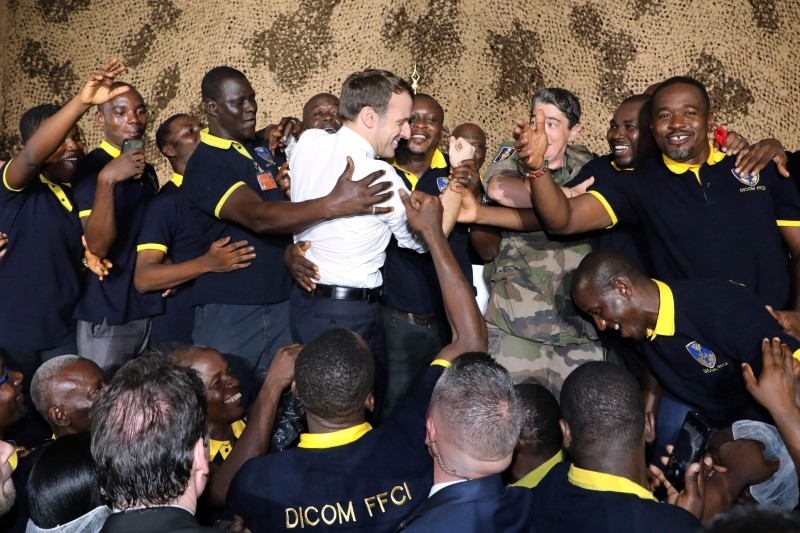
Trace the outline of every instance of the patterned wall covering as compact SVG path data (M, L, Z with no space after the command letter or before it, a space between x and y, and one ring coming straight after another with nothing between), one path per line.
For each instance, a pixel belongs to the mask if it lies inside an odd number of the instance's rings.
M224 63L246 71L259 96L259 124L265 125L287 115L299 115L302 104L317 91L338 92L341 82L350 72L368 67L382 67L408 77L415 61L422 76L420 89L435 95L443 105L449 128L467 120L477 122L487 130L492 146L508 135L514 117L527 115L527 100L538 86L565 86L581 97L584 115L580 140L596 151L606 151L604 132L611 113L621 99L673 74L692 74L708 84L718 121L754 139L775 135L790 149L799 149L800 95L800 4L795 0L600 0L506 0L272 0L4 0L0 6L0 31L4 37L0 60L0 156L7 157L18 145L17 119L26 108L42 102L63 102L74 94L87 74L107 57L120 56L130 68L124 79L139 87L151 110L151 136L158 124L174 112L199 112L199 83L206 70ZM82 123L91 147L99 141L99 132L88 115ZM164 180L169 177L162 159L151 153Z

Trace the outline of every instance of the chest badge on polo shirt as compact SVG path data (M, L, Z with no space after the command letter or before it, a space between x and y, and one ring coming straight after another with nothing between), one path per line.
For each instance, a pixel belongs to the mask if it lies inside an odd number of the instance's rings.
M697 362L707 368L714 368L716 364L716 355L709 349L703 346L694 340L686 345L687 350Z
M760 176L760 173L740 173L735 170L737 169L730 169L735 178L743 184L752 187L758 184Z
M271 153L268 148L262 146L258 146L254 148L255 153L261 158L269 165L276 166L276 164Z
M514 147L510 146L505 146L500 149L494 158L492 162L496 162L507 159L513 155L517 151Z
M440 192L444 192L444 191L448 186L449 182L449 178L447 177L438 177L437 180L437 186Z

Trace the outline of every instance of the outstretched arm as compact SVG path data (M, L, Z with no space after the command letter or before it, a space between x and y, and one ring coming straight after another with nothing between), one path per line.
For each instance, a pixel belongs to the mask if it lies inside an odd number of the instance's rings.
M92 105L102 104L128 90L125 86L113 90L108 90L115 78L125 70L124 64L113 58L89 77L81 92L55 114L42 123L17 156L10 161L5 172L5 185L12 190L22 190L33 178L38 175L43 164L59 148L74 125Z
M442 231L442 209L438 198L416 191L410 195L401 189L400 194L406 208L409 225L425 239L436 269L438 281L442 291L445 309L452 328L453 341L439 352L437 358L451 361L463 353L473 351L486 351L488 345L486 325L473 294L472 287L463 274Z
M296 203L282 202L264 202L256 192L248 187L238 187L233 191L220 209L220 217L244 226L257 233L290 233L300 231L321 221L346 216L376 214L384 214L392 211L392 207L379 207L375 205L386 201L394 194L388 190L392 184L388 181L373 183L383 175L384 171L376 171L357 181L352 180L354 164L349 156L345 169L339 178L333 190L325 197Z
M534 126L530 126L523 121L518 120L514 133L519 159L530 173L531 201L543 228L554 234L573 234L606 228L612 224L612 219L599 199L590 194L582 194L573 198L567 198L545 167L544 154L547 148L547 139L544 129L544 113L540 110L536 113Z

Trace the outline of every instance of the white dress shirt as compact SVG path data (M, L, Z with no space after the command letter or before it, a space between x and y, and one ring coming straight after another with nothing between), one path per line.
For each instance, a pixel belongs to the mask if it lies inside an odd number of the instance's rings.
M339 218L319 223L293 235L295 242L302 240L312 242L305 257L319 266L320 284L362 288L378 287L383 283L379 269L385 262L385 250L393 233L400 246L424 252L426 248L421 238L417 239L408 226L404 206L397 191L401 188L408 191L402 180L391 165L375 158L375 151L365 139L344 125L336 134L329 134L323 130L312 129L303 133L291 156L290 163L292 202L298 202L323 197L331 192L346 165L346 156L350 156L354 163L353 181L357 181L377 170L385 170L385 175L377 181L391 181L394 194L390 200L378 205L394 207L393 212L382 215L367 215Z

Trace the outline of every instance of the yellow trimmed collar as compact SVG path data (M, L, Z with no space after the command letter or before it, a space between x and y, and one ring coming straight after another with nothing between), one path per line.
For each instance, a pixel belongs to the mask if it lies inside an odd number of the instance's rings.
M662 152L662 158L665 164L670 171L676 174L682 174L689 170L691 170L695 175L699 183L700 182L699 171L702 165L703 164L691 164L675 161ZM727 155L723 152L714 151L713 145L709 142L710 151L706 163L710 165L713 165L721 161Z
M547 474L555 465L565 460L565 455L563 449L560 449L555 455L539 466L524 476L511 486L517 486L529 488L535 488Z
M589 490L631 494L645 500L658 501L649 490L628 479L615 475L581 469L572 464L568 472L568 481L574 485Z
M304 433L300 435L299 448L307 448L320 449L329 448L346 445L356 441L365 435L373 427L367 422L358 425L331 433Z
M103 140L100 144L100 148L110 155L111 157L116 159L121 154L121 150L117 148L110 143L106 140Z
M171 182L176 185L175 186L180 188L182 184L183 179L183 175L177 173L173 173L170 182Z
M447 168L448 164L442 152L437 148L434 153L429 169L438 169ZM411 185L411 191L414 190L419 180L419 177L412 173L400 167L394 159L391 164L394 167L402 171Z
M624 171L622 170L628 171L632 171L636 169L633 167L629 167L621 168L617 165L615 161L611 161L611 166L617 171Z
M61 204L70 214L73 210L73 206L66 194L62 188L62 185L69 186L69 184L57 184L47 179L44 174L40 174L39 177L40 181L45 184L52 193L57 197Z
M654 340L658 335L665 336L673 336L675 333L675 306L673 294L668 285L658 280L653 279L657 286L659 291L659 309L655 329L647 329L647 336L650 341Z
M219 149L226 150L232 148L242 155L252 160L252 157L243 145L237 141L229 139L224 139L210 134L209 129L206 128L200 131L200 142Z
M212 439L209 439L209 460L212 462L219 453L222 457L224 461L232 450L233 444L229 441L220 441ZM242 419L230 424L236 439L240 438L246 426L245 422Z

